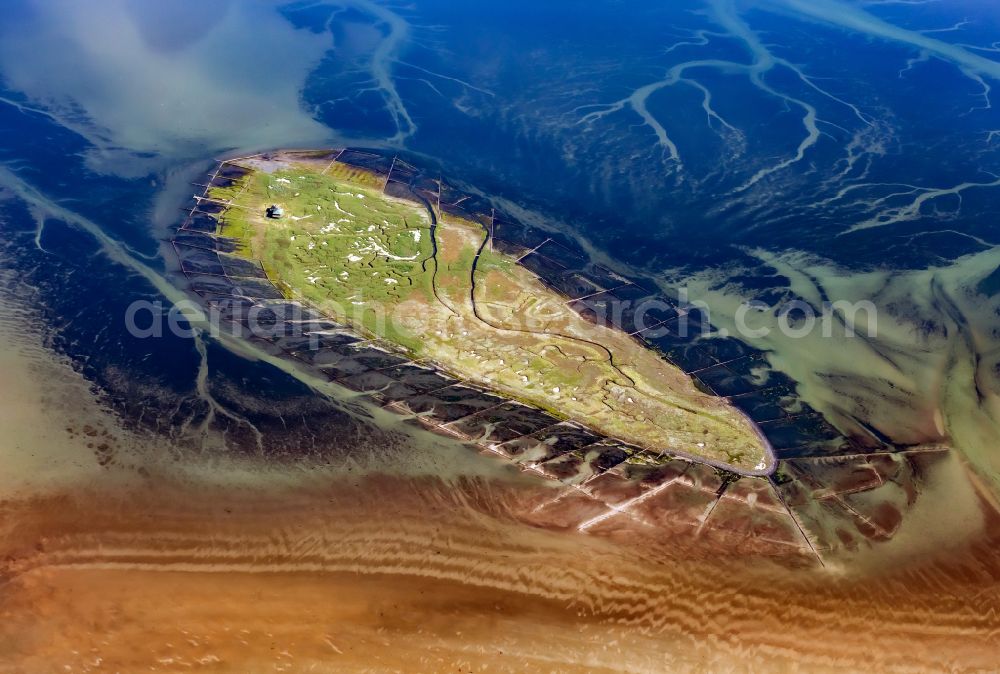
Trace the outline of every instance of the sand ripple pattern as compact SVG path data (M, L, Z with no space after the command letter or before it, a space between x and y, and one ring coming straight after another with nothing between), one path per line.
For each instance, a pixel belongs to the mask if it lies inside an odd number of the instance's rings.
M101 625L103 662L123 663L120 639L130 621L105 625L99 605L126 587L135 589L115 601L122 616L142 611L152 653L166 637L148 617L163 617L193 591L202 597L191 606L210 607L218 600L218 615L196 621L215 647L212 667L237 671L257 652L227 652L237 626L261 623L295 634L299 649L285 648L296 667L332 656L310 650L322 631L320 622L300 624L292 617L297 610L331 611L356 587L377 586L358 602L382 602L395 621L387 642L399 644L400 652L438 640L442 659L424 672L462 660L517 672L546 664L562 671L649 671L714 669L757 670L797 661L811 669L843 668L905 671L992 667L998 644L1000 561L991 546L1000 541L1000 527L993 521L983 538L942 560L847 574L800 564L794 558L734 558L707 539L656 540L637 535L632 546L576 532L557 532L525 523L533 505L551 497L551 490L471 480L456 484L393 478L367 478L355 484L287 493L247 492L199 493L178 489L115 494L78 494L4 504L5 580L2 608L8 637L58 627L63 613ZM5 657L22 664L45 652L41 643L20 641ZM460 639L437 623L446 614L468 629ZM367 631L357 625L352 644L368 643L383 622ZM392 663L359 646L354 655L367 661ZM487 649L497 643L508 643L507 661ZM268 612L253 604L256 595L267 596ZM566 638L579 647L574 652L556 646ZM230 595L235 586L247 590L238 601ZM193 664L191 652L171 656ZM418 636L413 622L429 625Z

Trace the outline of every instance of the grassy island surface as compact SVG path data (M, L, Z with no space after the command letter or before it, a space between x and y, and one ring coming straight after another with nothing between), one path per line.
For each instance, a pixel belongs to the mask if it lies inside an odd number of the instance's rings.
M423 360L448 373L586 426L604 435L656 452L678 451L720 461L744 470L761 469L767 460L765 446L752 423L725 399L700 392L689 376L625 332L588 321L569 306L567 300L510 256L492 249L489 226L441 212L439 205L387 197L380 176L339 163L251 159L234 162L253 171L236 186L210 188L207 197L226 204L221 233L239 242L239 254L260 261L271 280L290 298L300 299L364 335L392 342L414 360ZM273 204L284 210L281 219L269 218L265 212Z

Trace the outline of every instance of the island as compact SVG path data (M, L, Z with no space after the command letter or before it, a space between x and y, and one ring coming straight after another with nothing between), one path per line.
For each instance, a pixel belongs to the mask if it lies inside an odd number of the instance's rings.
M619 298L649 294L629 280L603 268L599 276L565 275L571 291L546 280L533 262L576 254L550 237L534 246L502 233L518 224L490 207L472 206L473 195L449 192L448 185L425 176L416 181L417 170L394 157L389 170L370 170L323 152L280 152L227 161L230 177L215 177L199 200L200 210L211 213L219 236L233 243L232 255L258 264L285 299L300 302L409 361L517 404L539 410L587 435L589 441L617 442L632 459L655 463L658 457L691 456L744 473L763 472L771 463L767 442L752 421L725 398L702 390L690 376L643 340L640 334L596 314L586 299L614 289ZM517 445L486 423L467 435L514 454ZM654 327L678 315L655 302L642 316L629 315L630 324ZM406 406L406 396L390 396L388 401ZM374 377L370 369L353 377ZM545 256L534 255L545 245ZM316 363L320 369L336 363Z

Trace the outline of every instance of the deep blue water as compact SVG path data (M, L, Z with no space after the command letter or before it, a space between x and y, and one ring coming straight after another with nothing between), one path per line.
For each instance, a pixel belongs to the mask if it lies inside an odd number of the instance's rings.
M88 3L88 8L8 1L0 25L0 160L15 183L86 219L158 271L172 267L160 246L194 179L219 155L285 146L350 144L392 148L474 189L537 213L631 270L677 278L709 271L747 296L774 300L789 293L789 278L753 251L815 260L843 277L878 269L897 273L953 265L976 253L1000 267L995 245L1000 241L1000 114L990 98L1000 76L1000 7L982 1L887 5L818 0L805 11L794 0L645 3L597 2L414 3L405 7L359 2L215 2L208 10L195 1ZM36 246L36 218L14 189L3 204L0 263L37 289L38 325L55 348L68 355L106 397L133 418L146 406L161 430L206 413L193 392L200 359L190 339L133 340L121 319L130 301L160 296L149 282L103 254L93 236L50 214ZM309 399L303 385L264 366L252 366L212 346L209 361L218 391L242 390L241 409L255 397ZM957 295L996 295L996 283L946 289Z

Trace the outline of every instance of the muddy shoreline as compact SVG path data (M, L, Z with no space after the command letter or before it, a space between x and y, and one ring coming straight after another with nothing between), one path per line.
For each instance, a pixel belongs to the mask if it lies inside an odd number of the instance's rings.
M196 293L207 305L227 294L224 282L232 281L227 293L236 300L250 302L273 313L275 322L289 321L292 313L301 312L317 331L322 327L345 336L352 334L364 343L352 343L347 339L340 340L354 362L364 359L360 372L371 372L367 379L379 382L371 390L359 385L362 376L348 369L349 376L337 380L350 388L373 395L378 403L405 413L417 412L407 403L413 392L412 381L405 376L391 375L409 360L405 356L394 361L390 354L399 353L393 345L374 340L328 320L324 323L313 311L282 305L274 296L287 294L288 289L272 284L273 294L258 284L271 279L259 262L253 267L226 254L233 248L213 227L214 222L224 222L227 205L203 196L198 199L172 243L182 268ZM473 195L460 193L436 180L436 194L430 193L431 186L417 169L394 157L383 177L376 164L378 156L354 150L337 150L328 152L282 152L239 158L220 163L205 187L206 193L214 186L232 187L242 178L247 162L257 162L266 169L284 158L331 164L341 162L367 172L383 185L383 193L429 208L430 203L440 204L441 211L483 224L489 245L494 245L497 211L479 203L479 212ZM426 403L418 417L430 427L505 453L503 446L513 440L523 440L524 435L538 435L535 449L541 451L543 444L565 444L558 434L561 426L571 434L579 435L583 428L529 405L522 407L517 401L471 383L433 362L425 360L420 364L441 375L435 383L441 390L457 383L465 387L464 396L450 394L449 401L477 402L469 410L495 408L488 421L477 424L462 433L436 422L433 411L456 403L438 400L436 404ZM580 272L571 272L568 276L577 289L574 294L565 284L556 285L525 265L533 275L564 298L576 312L593 321L591 308L577 299L610 294L600 290L599 278L614 279L607 287L620 287L629 291L625 297L645 294L641 287L604 268L589 263L591 278ZM673 448L663 450L658 454L699 462L739 476L767 476L773 473L776 463L775 453L766 435L751 415L739 407L734 407L747 421L765 451L762 467L748 469ZM590 470L602 472L624 462L653 465L660 463L658 455L599 434L591 437L591 443L618 444L588 461ZM273 343L294 359L312 366L316 355L302 352L294 341L276 339ZM192 230L205 235L215 252L200 259L189 251L195 244L184 237ZM657 310L661 321L676 321L687 312L653 295L669 311ZM630 333L621 323L634 320L630 313L609 326L629 334L644 348L655 348L641 338L639 332ZM533 256L550 241L550 237L517 259ZM702 379L691 376L701 389L718 396ZM425 397L435 394L434 388L416 387L415 391ZM583 255L561 246L561 257ZM498 248L512 245L508 239L496 239ZM523 430L506 432L505 427L513 422ZM581 446L568 448L582 456L588 452ZM539 235L525 230L523 241ZM351 162L348 153L368 160ZM368 351L364 357L355 352L360 346ZM452 415L446 415L450 424L458 423ZM432 226L437 216L430 207ZM408 393L393 396L392 390ZM545 434L548 426L556 435ZM451 204L441 202L445 194ZM390 379L381 375L390 370ZM521 447L519 453L532 454ZM501 220L501 232L507 227ZM665 354L660 355L676 366Z

